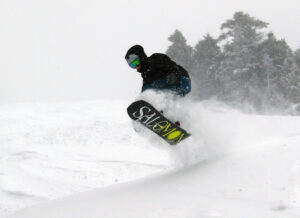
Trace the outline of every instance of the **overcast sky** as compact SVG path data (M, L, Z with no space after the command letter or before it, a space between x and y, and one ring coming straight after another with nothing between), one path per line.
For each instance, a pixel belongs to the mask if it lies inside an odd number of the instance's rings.
M220 25L226 20L232 18L235 11L243 11L270 24L268 29L273 31L278 38L285 38L288 44L294 49L300 47L300 25L299 0L199 0L154 0L148 1L132 0L0 0L0 103L17 102L33 102L95 100L101 98L134 98L140 90L142 81L139 75L128 67L124 59L124 55L129 47L135 44L143 45L148 55L154 52L165 52L170 44L166 38L177 29L181 30L190 45L195 45L207 32L217 37L220 33Z

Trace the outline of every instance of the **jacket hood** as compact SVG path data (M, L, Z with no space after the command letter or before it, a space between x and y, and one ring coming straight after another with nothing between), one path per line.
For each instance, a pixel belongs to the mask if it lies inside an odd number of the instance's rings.
M147 57L147 56L144 51L143 47L139 45L135 45L131 47L127 52L125 58L129 58L127 57L131 54L134 54L140 57L141 60L145 60Z
M125 57L126 59L130 56L128 55L134 54L138 56L139 56L141 63L141 67L142 69L138 72L143 72L143 68L145 67L147 56L144 51L143 47L139 45L135 45L131 47L127 52Z
M141 62L141 66L138 71L138 72L142 73L146 71L147 67L147 58L148 58L145 52L143 47L139 45L135 45L131 47L127 52L125 57L126 59L130 56L128 55L134 54L138 56L139 56Z

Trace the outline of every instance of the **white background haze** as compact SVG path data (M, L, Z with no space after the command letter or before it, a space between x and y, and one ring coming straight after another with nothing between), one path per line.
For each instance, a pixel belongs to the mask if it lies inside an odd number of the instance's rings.
M25 0L0 0L0 103L21 102L76 101L104 98L132 98L140 91L141 83L140 76L128 67L124 59L124 55L129 47L135 44L143 45L148 55L154 52L165 52L169 44L167 37L177 29L182 31L190 45L195 45L207 32L216 37L220 34L220 26L226 20L232 18L235 11L243 11L266 22L270 23L269 29L273 31L278 38L285 38L290 46L295 49L300 46L300 27L299 1L295 0L281 1L277 0L249 1L228 0L224 1L216 0L205 1L193 0L182 1L166 0L141 1L135 0L124 1L70 0Z

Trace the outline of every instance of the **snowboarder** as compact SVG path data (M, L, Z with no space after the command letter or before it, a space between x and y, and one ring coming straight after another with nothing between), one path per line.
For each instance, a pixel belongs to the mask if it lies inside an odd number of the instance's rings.
M142 75L143 81L142 92L149 89L164 90L170 90L181 96L185 96L187 94L191 91L191 81L187 71L182 67L170 59L167 55L159 53L155 53L148 57L145 53L143 47L139 45L135 45L129 49L125 57L126 60L130 67L137 70Z

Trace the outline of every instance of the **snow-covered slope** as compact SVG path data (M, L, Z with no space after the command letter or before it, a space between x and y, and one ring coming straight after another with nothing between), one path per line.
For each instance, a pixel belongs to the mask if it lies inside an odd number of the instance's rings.
M184 217L191 218L225 217L230 218L250 217L263 218L300 217L299 202L299 164L297 160L299 156L299 150L292 139L285 141L286 145L279 143L273 148L264 148L263 150L235 156L199 164L193 167L154 178L145 179L141 181L85 193L47 203L36 207L21 211L12 217L39 218L42 213L44 218L62 217L66 218L70 217L75 218L87 217L96 218L102 217L111 218L125 218L129 217L136 218L144 217L149 218L158 218L165 217L180 218Z
M32 203L27 200L34 196L36 202L111 184L131 180L154 173L158 174L131 182L114 185L101 189L88 191L44 203L18 211L12 218L56 217L103 217L107 218L140 217L158 218L162 217L183 218L206 218L210 217L239 218L259 218L300 217L300 117L290 117L246 115L212 102L195 103L188 99L177 101L179 105L185 105L184 110L175 103L176 113L166 106L170 103L159 96L153 99L151 95L144 98L152 98L153 104L162 106L171 118L180 115L183 127L191 131L193 136L174 148L162 142L157 138L146 133L142 137L128 127L130 122L125 113L126 106L131 102L104 101L81 103L70 103L46 105L13 105L1 106L0 120L7 124L0 127L6 134L1 134L1 160L0 182L2 193L0 198L1 204L16 209L16 205L24 206ZM22 197L26 203L22 204ZM18 124L20 118L22 122Z
M171 165L170 158L166 149L153 146L149 144L147 139L136 134L132 130L130 121L126 113L126 107L131 101L101 101L91 102L44 104L20 104L0 106L0 217L4 217L21 208L71 194L131 180L164 170Z

